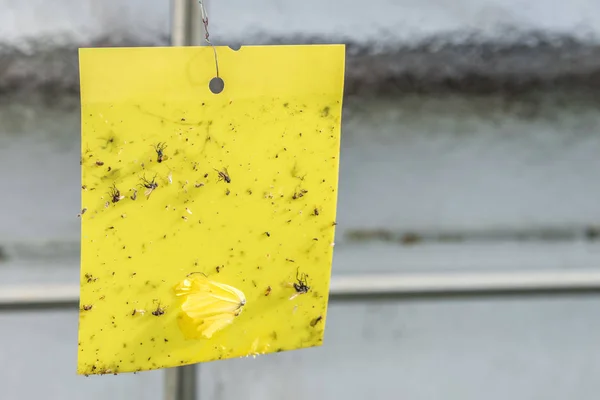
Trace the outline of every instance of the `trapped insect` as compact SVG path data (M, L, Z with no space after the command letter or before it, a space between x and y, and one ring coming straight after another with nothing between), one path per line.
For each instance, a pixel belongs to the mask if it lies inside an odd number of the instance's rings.
M123 197L114 183L109 193L110 196L113 203L116 203L124 198L124 195Z
M300 189L300 190L294 193L292 197L295 200L302 197L307 193L308 193L308 190L302 189Z
M159 163L163 162L167 158L164 154L164 150L167 148L166 143L162 142L160 142L153 146L157 154L157 162Z
M227 183L231 183L231 179L229 174L227 170L224 166L222 171L220 171L216 169L214 170L218 172L219 181L223 180L224 181Z
M240 315L246 303L246 299L244 293L234 287L208 279L206 275L200 272L189 274L182 282L175 287L175 296L185 296L181 309L185 315L189 318L194 327L200 334L206 338L211 338L212 335L226 327L232 323L236 317Z
M296 282L292 284L290 283L287 284L288 287L293 287L296 292L288 300L292 300L298 296L306 293L311 289L308 285L308 275L304 273L300 274L298 267L296 275Z
M160 303L159 303L154 311L152 311L152 315L156 316L160 316L164 314L165 314L165 308L160 306Z
M144 195L148 198L149 198L152 192L158 187L158 182L157 184L155 180L157 175L156 173L155 175L150 182L145 177L145 176L141 178L141 182L143 183L139 184L145 188L146 188Z

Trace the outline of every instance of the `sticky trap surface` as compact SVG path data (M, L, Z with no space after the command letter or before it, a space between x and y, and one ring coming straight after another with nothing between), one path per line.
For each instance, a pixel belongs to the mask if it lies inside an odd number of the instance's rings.
M207 84L215 75L215 60L211 47L125 48L80 49L82 118L82 180L81 297L79 327L78 374L96 374L138 371L315 346L322 344L326 317L335 225L344 65L344 45L318 46L270 46L242 47L239 51L217 46L220 76L225 84L223 92L213 95Z

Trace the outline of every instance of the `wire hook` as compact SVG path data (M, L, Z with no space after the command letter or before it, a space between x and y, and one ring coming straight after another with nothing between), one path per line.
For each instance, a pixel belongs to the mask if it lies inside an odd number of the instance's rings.
M216 75L219 79L219 71L218 58L215 46L211 42L209 38L209 32L208 27L209 21L207 13L204 4L202 0L198 0L200 6L201 12L201 16L204 30L205 34L205 41L212 47L214 54L215 59Z

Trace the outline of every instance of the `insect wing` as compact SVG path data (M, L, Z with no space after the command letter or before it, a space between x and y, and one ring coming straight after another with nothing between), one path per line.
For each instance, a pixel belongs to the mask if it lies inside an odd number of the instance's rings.
M215 295L225 296L225 298L230 299L236 299L238 304L244 305L246 303L246 299L244 293L234 287L224 284L216 282L210 282L214 289L212 289Z
M233 313L223 313L204 319L198 327L198 331L204 336L209 339L217 332L230 325L233 321L236 315Z
M227 312L234 313L240 308L241 304L237 301L231 301L227 299L216 297L209 293L201 292L195 294L191 294L187 296L185 301L182 306L182 310L191 318L195 319L204 318Z
M185 296L185 300L181 307L182 310L192 321L196 326L197 331L201 333L204 337L210 338L216 332L224 328L233 322L234 318L240 314L246 302L245 295L240 290L228 285L212 281L201 275L183 280L175 289L176 296Z

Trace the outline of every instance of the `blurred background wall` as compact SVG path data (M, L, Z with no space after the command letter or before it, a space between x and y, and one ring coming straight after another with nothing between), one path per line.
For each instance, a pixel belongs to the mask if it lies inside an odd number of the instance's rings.
M544 0L388 0L356 1L208 0L211 38L216 45L347 43L347 68L334 274L398 272L412 273L466 271L594 270L600 266L600 156L600 1L549 2ZM588 399L600 392L600 296L546 296L526 297L428 298L331 304L324 347L300 351L203 365L200 370L201 398L290 399L478 399ZM0 173L4 195L0 196L0 285L79 282L79 123L77 47L169 45L171 8L167 0L32 0L25 2L0 0ZM163 385L161 372L99 378L75 377L77 310L40 313L0 313L0 398L13 399L45 398L50 399L160 399Z

